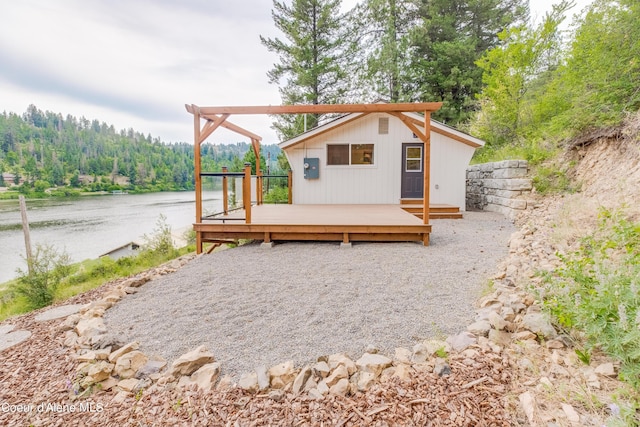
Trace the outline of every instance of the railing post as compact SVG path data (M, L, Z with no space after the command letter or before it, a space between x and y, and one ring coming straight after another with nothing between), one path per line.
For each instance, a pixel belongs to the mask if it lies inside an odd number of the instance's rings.
M256 201L257 205L261 205L262 203L262 179L261 172L257 172L256 175Z
M292 171L291 168L288 172L288 204L292 204Z
M223 204L223 209L224 215L228 215L228 178L225 174L222 179ZM223 165L222 170L223 174L228 172L228 167L224 166Z
M245 163L243 185L243 201L245 212L246 220L246 224L251 224L251 163Z

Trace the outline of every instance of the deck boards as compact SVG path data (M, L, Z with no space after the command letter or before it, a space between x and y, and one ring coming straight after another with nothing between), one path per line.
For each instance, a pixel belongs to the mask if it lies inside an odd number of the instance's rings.
M229 214L223 222L224 217L214 220L207 220L194 224L194 228L203 241L225 239L257 239L266 241L279 240L324 240L348 242L353 241L421 241L427 246L431 226L410 213L406 212L398 205L261 205L252 207L251 225L237 219L244 217L244 211L240 210Z

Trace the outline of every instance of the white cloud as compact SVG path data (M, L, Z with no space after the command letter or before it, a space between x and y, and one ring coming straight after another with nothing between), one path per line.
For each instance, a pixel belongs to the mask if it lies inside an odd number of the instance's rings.
M185 102L205 105L278 104L279 98L277 88L267 83L266 73L276 59L260 44L259 34L270 35L274 32L270 14L271 3L263 0L240 1L138 2L123 1L101 2L62 0L51 2L44 0L23 1L4 4L3 9L4 23L0 30L0 83L3 92L1 109L22 113L31 102L41 109L106 121L120 128L132 128L170 141L191 141L193 132L191 116L184 109ZM266 142L276 142L268 117L234 118L264 137ZM232 142L243 138L232 135L224 139Z

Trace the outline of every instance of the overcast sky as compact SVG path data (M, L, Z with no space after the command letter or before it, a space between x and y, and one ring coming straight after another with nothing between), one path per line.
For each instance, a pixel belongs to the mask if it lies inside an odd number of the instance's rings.
M278 87L268 84L266 73L278 59L261 45L259 35L270 37L278 36L271 17L272 0L0 0L0 111L24 113L30 103L41 109L113 124L118 129L131 128L169 142L193 141L193 120L184 107L185 103L203 106L280 104ZM266 116L232 116L230 120L263 137L263 143L276 143L276 133L270 129L271 120ZM221 128L208 139L212 142L236 142L244 139ZM533 0L532 14L541 15L555 2L547 0ZM358 0L342 0L343 10L352 7ZM591 1L579 0L576 12Z

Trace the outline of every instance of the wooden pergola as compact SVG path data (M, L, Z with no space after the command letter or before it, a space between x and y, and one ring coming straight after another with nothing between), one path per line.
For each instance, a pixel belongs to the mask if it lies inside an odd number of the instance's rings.
M260 177L260 145L261 137L227 120L232 115L315 114L335 114L360 113L359 117L365 114L378 113L386 113L398 118L423 142L425 155L424 166L423 223L429 224L430 147L430 127L431 113L438 110L443 103L437 102L427 103L400 103L388 104L384 103L366 104L323 104L301 105L261 106L230 106L202 107L191 104L185 104L187 112L193 115L194 125L194 153L195 175L196 211L196 223L200 223L202 219L202 193L201 144L216 130L221 127L237 133L250 139L256 158L256 174ZM423 124L415 120L406 116L405 112L422 112L424 116ZM201 251L201 241L198 233L197 249Z

